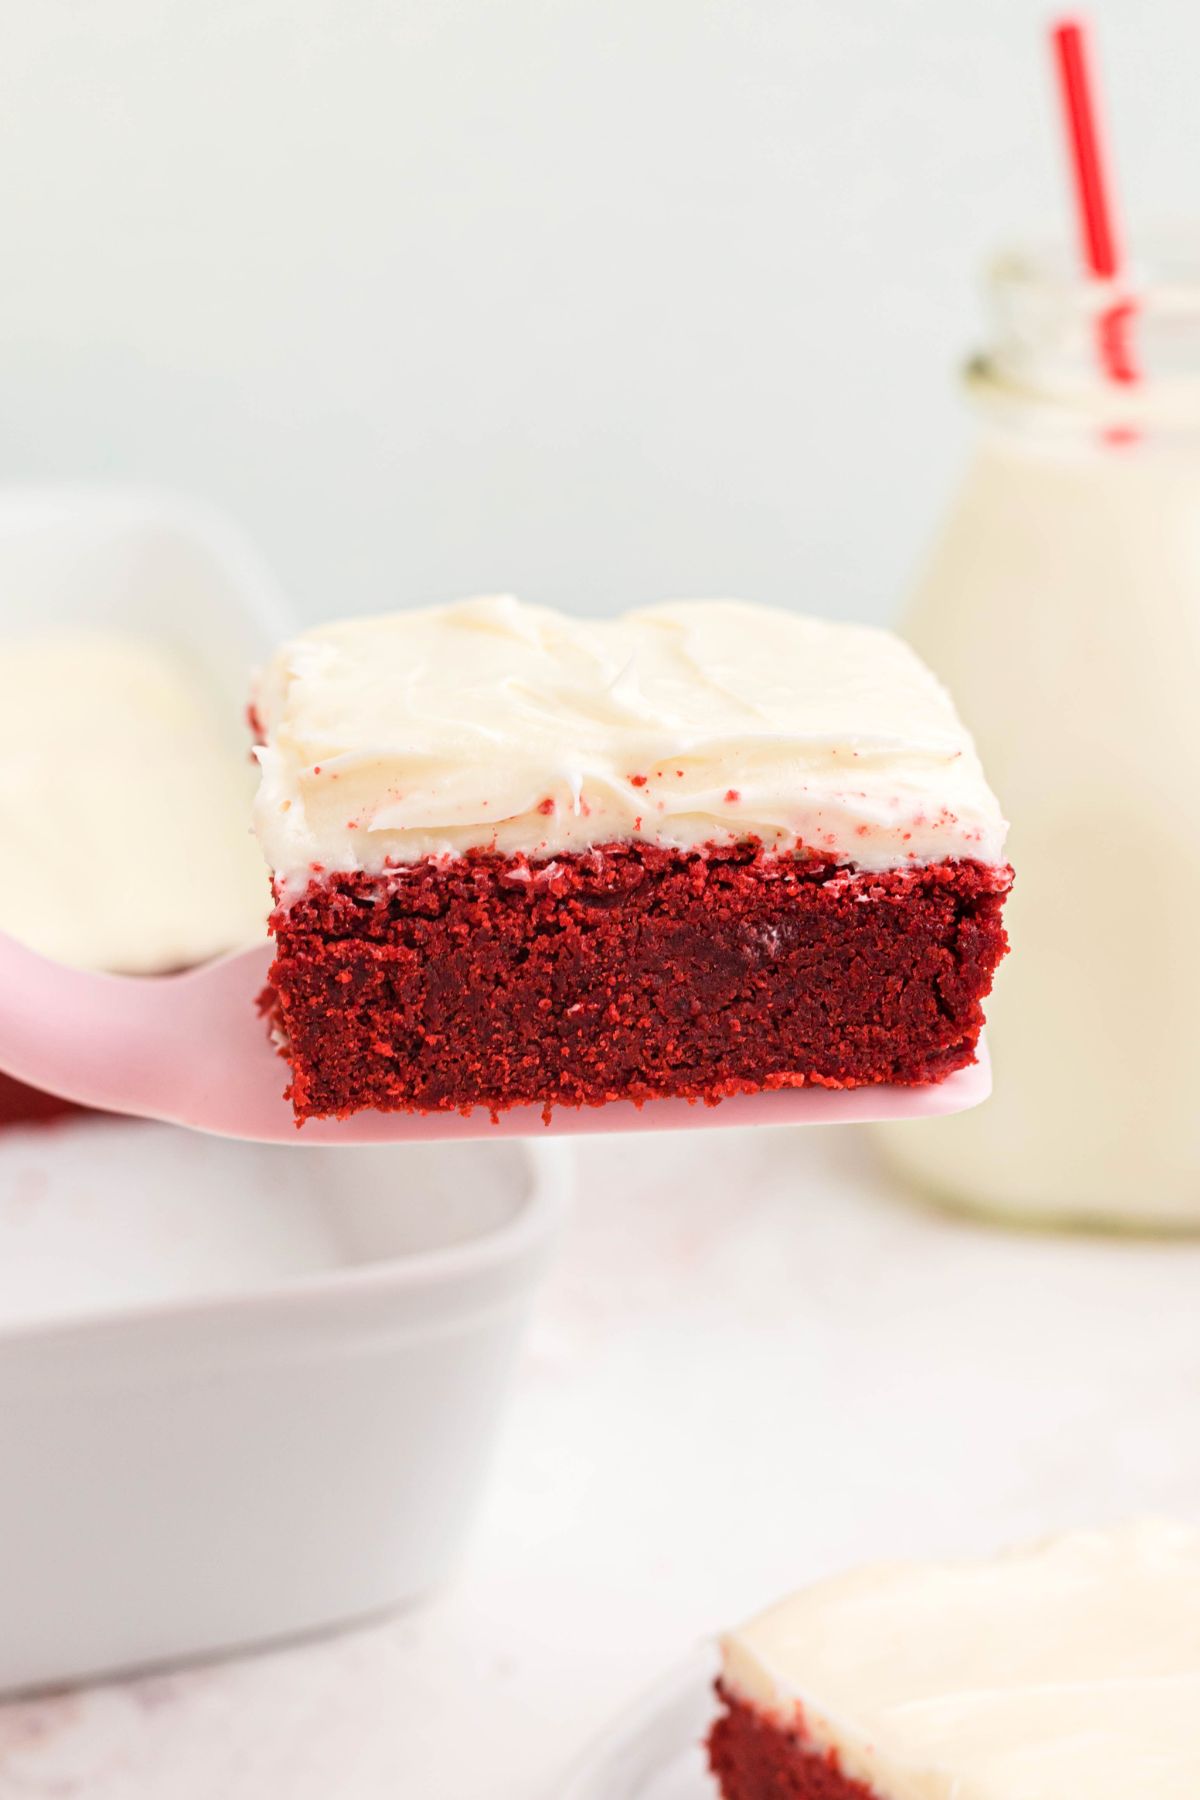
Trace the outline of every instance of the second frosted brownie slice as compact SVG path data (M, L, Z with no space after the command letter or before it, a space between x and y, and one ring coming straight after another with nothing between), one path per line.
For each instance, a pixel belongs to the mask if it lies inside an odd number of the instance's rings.
M596 622L497 598L328 626L285 645L265 673L256 702L262 771L256 826L274 876L276 956L267 1010L292 1067L291 1097L299 1118L357 1111L581 1104L672 1095L706 1099L779 1086L933 1082L972 1059L992 974L1005 946L1000 910L1012 875L1003 859L1004 823L951 701L913 652L892 634L733 602L674 603Z

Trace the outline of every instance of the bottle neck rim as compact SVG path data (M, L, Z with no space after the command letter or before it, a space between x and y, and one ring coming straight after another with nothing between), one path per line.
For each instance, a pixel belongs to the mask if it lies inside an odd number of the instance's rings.
M963 377L973 402L988 413L1049 428L1110 431L1200 432L1200 228L1153 235L1142 243L1145 254L1121 281L1101 281L1082 276L1064 248L1010 250L993 259L986 277L989 342L968 364Z
M1007 369L988 353L973 355L962 371L962 384L974 411L993 422L1058 435L1093 435L1127 431L1158 436L1200 434L1200 375L1119 385L1094 378L1071 382L1038 378L1026 372Z

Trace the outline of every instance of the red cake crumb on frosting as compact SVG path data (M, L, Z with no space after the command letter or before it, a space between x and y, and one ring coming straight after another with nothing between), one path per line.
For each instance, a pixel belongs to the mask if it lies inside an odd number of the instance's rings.
M707 1741L708 1762L724 1800L879 1800L875 1790L846 1776L839 1767L836 1753L813 1746L800 1730L787 1730L727 1693L718 1682L716 1691L725 1709L714 1723Z
M930 1082L973 1060L985 997L1006 942L1000 915L1010 870L961 860L871 873L751 844L674 850L639 842L620 842L540 861L481 852L407 865L376 875L331 873L273 916L277 953L264 1003L294 1068L291 1095L298 1119L344 1114L360 1108L438 1110L484 1105L496 1111L521 1103L597 1105L612 1099L681 1096L708 1101L763 1088Z

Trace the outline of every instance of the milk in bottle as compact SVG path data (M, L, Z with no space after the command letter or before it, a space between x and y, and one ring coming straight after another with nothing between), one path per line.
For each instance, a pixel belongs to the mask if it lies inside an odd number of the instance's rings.
M983 1108L948 1119L879 1129L886 1157L927 1193L980 1210L1050 1222L1200 1229L1200 253L1190 282L1184 258L1140 294L1131 330L1142 379L1127 387L1104 382L1095 355L1096 315L1112 298L1041 259L1011 258L993 272L996 347L967 371L979 423L976 452L903 624L907 634L952 690L1012 826L1008 849L1017 879L1005 914L1013 946L988 1007L996 1091Z

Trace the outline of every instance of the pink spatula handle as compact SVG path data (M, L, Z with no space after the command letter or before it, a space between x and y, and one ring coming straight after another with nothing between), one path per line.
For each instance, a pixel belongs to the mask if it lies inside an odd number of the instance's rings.
M75 969L44 958L0 933L0 1066L21 1080L90 1107L167 1119L225 1131L228 1121L255 1116L267 1080L277 1107L287 1075L254 1011L253 999L265 982L272 952L267 944L180 975L145 978L113 976Z

